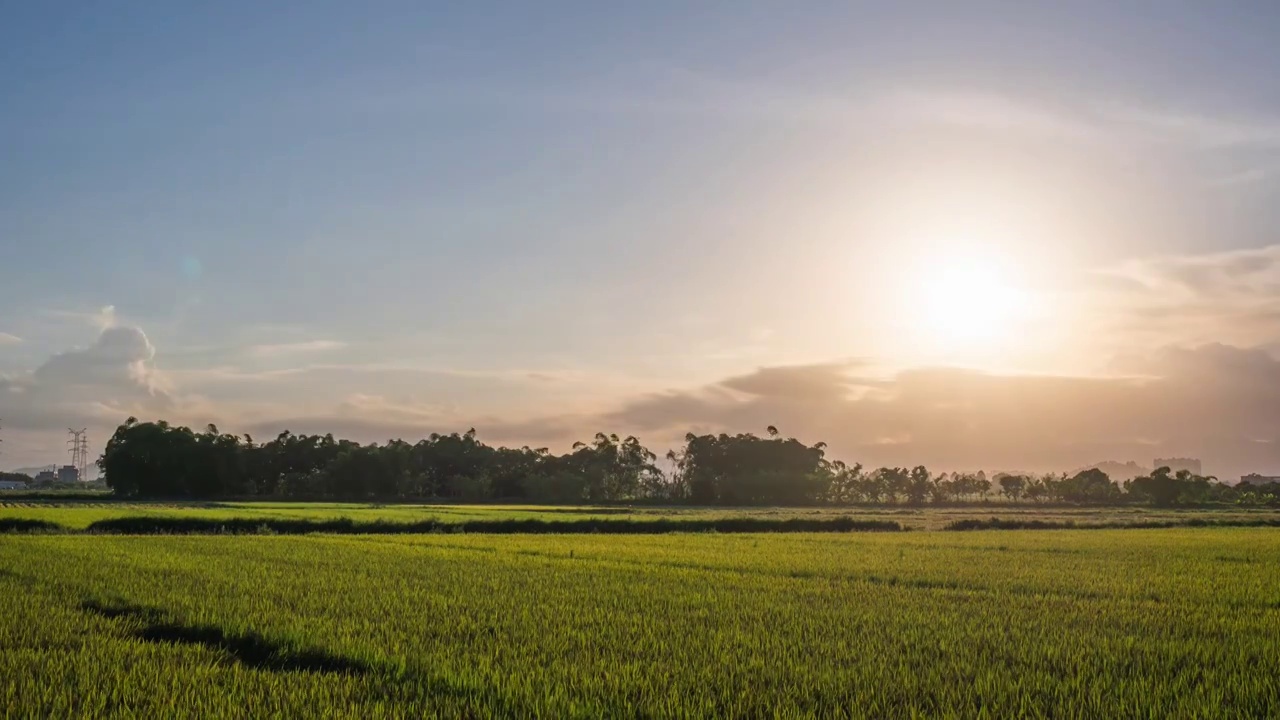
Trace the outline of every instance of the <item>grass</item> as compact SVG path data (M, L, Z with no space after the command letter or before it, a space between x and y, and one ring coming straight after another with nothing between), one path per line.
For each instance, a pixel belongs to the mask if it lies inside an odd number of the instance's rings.
M168 536L14 535L0 539L0 592L12 600L0 616L0 706L24 716L65 716L621 717L1275 717L1280 711L1280 534L1271 528L1206 528L865 534Z
M100 521L142 518L176 518L220 522L261 521L295 521L326 522L344 520L354 523L432 523L448 525L481 521L536 520L555 522L575 520L623 520L641 522L661 520L701 521L751 518L770 520L851 518L858 521L893 521L908 529L941 529L960 521L989 521L995 515L1006 521L1113 525L1177 523L1199 518L1238 522L1265 520L1280 521L1280 508L1154 509L1139 507L1056 507L1016 506L999 503L963 507L745 508L717 508L634 506L561 506L416 504L229 502L182 503L20 500L0 500L0 520L40 520L73 530L83 530Z

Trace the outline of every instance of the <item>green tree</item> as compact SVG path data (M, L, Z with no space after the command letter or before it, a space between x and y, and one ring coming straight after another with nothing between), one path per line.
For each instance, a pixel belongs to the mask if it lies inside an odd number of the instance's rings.
M1019 475L1001 475L998 480L1000 487L1000 492L1012 501L1019 501L1027 488L1028 482L1026 477Z

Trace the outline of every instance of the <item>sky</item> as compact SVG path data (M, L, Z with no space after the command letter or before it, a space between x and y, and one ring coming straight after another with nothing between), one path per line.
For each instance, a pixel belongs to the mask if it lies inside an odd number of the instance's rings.
M475 427L488 443L563 448L600 430L635 434L660 453L691 431L761 432L767 424L864 465L924 463L935 469L1069 470L1086 464L1191 454L1220 476L1280 472L1280 84L1280 6L1270 2L957 2L343 3L0 3L0 405L0 469L63 462L67 427L88 428L92 455L128 415L269 437L285 429L377 441Z

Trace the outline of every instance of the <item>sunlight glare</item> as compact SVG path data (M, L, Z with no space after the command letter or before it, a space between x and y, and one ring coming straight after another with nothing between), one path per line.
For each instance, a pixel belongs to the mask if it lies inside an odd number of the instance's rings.
M931 258L919 271L915 295L918 301L915 320L917 331L929 338L932 344L941 344L961 350L972 349L1009 340L1026 308L1027 296L1012 283L1002 263L996 258L973 254Z

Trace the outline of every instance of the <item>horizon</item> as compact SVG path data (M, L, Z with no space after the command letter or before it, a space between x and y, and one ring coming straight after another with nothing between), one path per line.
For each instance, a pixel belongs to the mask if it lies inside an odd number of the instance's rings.
M1133 459L1123 460L1107 459L1074 467L1035 471L1009 467L1001 468L974 467L960 468L929 468L936 475L973 474L994 478L1006 475L1029 477L1054 476L1072 476L1091 469L1102 469L1113 481L1120 482L1139 475L1148 474L1162 467L1172 467L1175 471L1187 463L1200 464L1200 458L1171 457L1167 458L1154 458L1149 462L1143 462ZM60 462L18 467L0 468L0 472L8 472L27 475L34 478L38 471L55 471L63 467L74 467L65 460ZM86 466L86 473L79 479L86 482L88 477L101 481L101 472L94 461L90 460ZM671 465L661 448L647 448L656 452L658 468ZM395 441L405 441L410 442L429 439L425 437L389 438L384 442L374 442L369 445L383 445ZM1229 485L1240 481L1245 476L1218 478L1206 472L1207 477ZM858 461L834 457L829 459L846 462L851 466ZM777 439L805 440L800 438L790 438L784 433L780 432ZM749 431L745 434L763 437L768 433L754 433ZM485 444L485 439L477 433L476 440ZM459 435L460 431L438 433L444 435L452 434ZM200 428L196 427L192 432L205 432ZM342 441L348 439L335 436L335 440ZM869 466L864 469L870 471L877 469ZM1116 472L1117 467L1128 472ZM1266 474L1248 473L1257 476ZM673 452L678 448L667 448ZM820 439L815 442L825 444ZM1112 472L1106 472L1109 466ZM286 430L281 435L291 432Z
M0 134L7 149L0 192L0 468L66 464L66 427L88 428L91 459L127 416L265 437L287 430L375 442L474 428L489 445L565 448L600 431L635 435L654 450L675 446L686 432L760 433L770 424L851 464L1038 473L1191 456L1228 483L1248 473L1280 474L1280 82L1266 69L1280 65L1280 7L1176 1L1152 11L1092 1L1057 8L928 2L779 8L757 3L602 8L567 4L512 9L225 3L200 9L136 2L110 8L15 6L0 29Z

